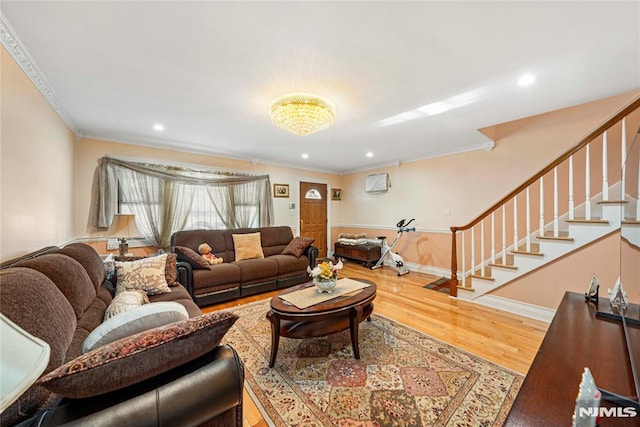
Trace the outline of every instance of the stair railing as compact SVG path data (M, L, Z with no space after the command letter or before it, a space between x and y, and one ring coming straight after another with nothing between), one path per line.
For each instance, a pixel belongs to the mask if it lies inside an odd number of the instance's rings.
M508 250L536 254L535 244L531 240L531 235L537 232L539 236L545 237L545 230L549 229L552 238L560 238L559 202L561 196L566 203L568 216L567 221L588 222L596 220L592 215L592 175L601 172L602 180L601 203L614 203L609 197L609 155L612 151L609 147L608 134L614 126L620 125L620 151L615 154L620 156L620 171L626 159L627 149L627 139L626 118L640 107L640 96L636 98L592 131L577 144L563 153L537 173L502 198L467 224L460 226L452 226L450 295L456 297L458 288L472 291L469 276L474 275L485 276L486 269L500 259L502 265L508 265ZM539 193L539 222L537 230L531 230L532 191ZM592 158L594 154L598 157L599 153L592 153L591 144L597 140L602 142L601 165L592 166ZM560 190L558 185L559 173L567 174L568 188ZM581 161L579 170L584 163L584 181L575 175L576 158ZM461 233L461 279L458 278L458 233ZM574 188L578 180L584 191L584 198L576 199ZM552 196L545 196L545 177L552 182ZM624 175L619 183L621 200L624 200L626 192ZM585 217L578 219L575 215L578 200L582 201L580 211ZM549 224L545 223L545 211L552 211L553 218ZM500 239L501 250L496 253L496 240L497 234ZM551 200L552 208L544 207L547 199ZM518 212L519 206L524 212L524 219ZM488 251L485 245L485 239L491 243ZM520 233L524 233L524 243L520 239ZM467 255L470 255L469 266L467 270ZM467 237L470 244L467 252ZM510 243L508 237L513 236Z

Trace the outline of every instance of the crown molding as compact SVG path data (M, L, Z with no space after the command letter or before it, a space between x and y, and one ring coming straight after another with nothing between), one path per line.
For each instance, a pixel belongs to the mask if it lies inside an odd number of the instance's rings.
M26 49L5 17L0 11L0 42L49 103L59 116L77 137L80 133L77 127L59 103L50 83L46 79L44 75Z
M490 140L482 143L462 147L450 150L446 150L433 153L418 157L410 158L372 165L361 168L353 169L341 172L340 175L347 175L351 174L371 171L387 167L400 167L402 164L420 161L434 158L448 156L471 151L482 150L492 151L495 146L495 142Z

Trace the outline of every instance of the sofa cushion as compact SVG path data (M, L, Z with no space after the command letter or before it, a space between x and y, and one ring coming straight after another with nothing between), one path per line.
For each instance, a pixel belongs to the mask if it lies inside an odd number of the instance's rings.
M315 240L314 238L305 237L297 236L289 243L281 253L284 255L292 255L296 257L300 257L305 251Z
M194 290L204 286L213 286L222 284L233 283L238 284L241 280L241 271L238 263L221 263L223 264L213 265L210 269L204 270L199 270L193 271L193 282Z
M104 322L89 334L83 344L82 352L84 353L106 344L132 335L141 332L171 323L188 319L188 313L184 306L176 302L159 302L151 304L141 305L110 318Z
M144 290L148 295L152 295L171 292L165 277L165 272L167 253L162 255L151 257L129 262L116 262L116 267L117 285L116 292L119 293L125 290Z
M262 246L265 257L281 253L284 249L294 238L291 228L287 226L274 226L270 227L264 227L260 228Z
M267 257L269 258L257 259L243 260L236 263L240 268L241 274L241 284L261 279L275 278L278 273L278 262L272 258L274 257Z
M80 263L66 255L58 253L51 253L21 262L15 266L30 268L39 271L47 276L58 288L66 298L73 308L77 320L81 317L86 309L90 306L96 296L96 289L84 267Z
M185 307L190 318L202 315L202 312L185 287L181 285L173 288L171 293L153 295L148 297L151 303L166 301L171 301L179 303Z
M232 234L234 243L235 261L259 258L264 258L264 254L262 250L261 241L259 232L255 233L237 234Z
M175 246L174 250L179 260L189 263L193 269L209 269L211 265L205 260L198 253L191 249L187 247L179 246Z
M118 294L106 309L104 313L104 321L108 320L114 316L120 314L149 303L148 295L142 290L133 290L131 291L125 291Z
M68 256L79 262L84 268L88 274L97 292L105 279L106 273L103 261L95 249L88 245L83 243L72 243L58 250L57 252Z
M278 265L278 275L286 274L293 272L305 272L308 265L308 258L305 256L296 257L292 255L275 255L268 258L276 261Z
M145 331L107 344L82 355L40 378L37 383L62 396L73 398L84 398L103 394L129 386L169 370L201 356L218 346L223 336L238 318L234 313L218 311Z
M12 321L29 333L47 342L50 347L50 353L49 362L44 372L48 372L64 363L66 354L76 328L76 317L73 308L57 286L45 275L32 269L15 267L0 271L0 311ZM42 387L36 385L31 387L15 402L2 412L0 425L13 425L25 417L32 415L35 411L48 397L50 393ZM50 309L55 306L55 310Z
M170 287L174 287L179 285L177 267L177 254L173 253L167 254L165 269L165 279L167 283ZM118 261L126 262L135 261L146 258L148 258L144 256L115 256L113 260Z

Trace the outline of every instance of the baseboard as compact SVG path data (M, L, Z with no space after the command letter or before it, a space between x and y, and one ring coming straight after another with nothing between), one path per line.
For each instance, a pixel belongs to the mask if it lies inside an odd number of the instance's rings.
M483 295L469 302L474 303L493 308L549 323L552 321L556 311L548 308L496 296L490 295Z
M436 276L449 277L451 276L451 271L448 269L431 266L423 265L415 263L405 262L404 264L407 269L411 271L415 271Z

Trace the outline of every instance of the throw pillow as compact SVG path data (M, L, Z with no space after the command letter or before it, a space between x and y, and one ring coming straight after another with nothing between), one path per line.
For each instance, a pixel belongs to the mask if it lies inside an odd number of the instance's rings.
M304 237L298 236L293 239L282 252L282 254L288 254L293 255L299 258L310 245L314 242L315 238Z
M111 303L107 308L103 320L105 321L118 314L120 314L141 306L150 302L146 293L142 290L135 290L133 291L124 291L115 296Z
M91 350L106 344L137 333L175 322L188 319L188 314L186 309L182 304L175 302L157 302L136 307L118 315L110 318L101 324L89 334L83 343L82 352L85 353Z
M167 283L170 287L174 287L180 285L180 282L178 281L177 262L177 255L173 253L169 253L167 256L165 268L165 279ZM127 262L148 258L144 256L115 256L113 259L116 261L120 261Z
M193 269L210 269L211 265L207 261L202 258L200 254L191 249L187 247L181 246L175 246L174 250L180 260L189 263Z
M260 231L255 233L237 234L232 234L234 244L235 256L235 260L238 261L246 259L260 258L264 258L264 255L261 244Z
M116 267L117 287L116 292L119 293L125 290L143 290L149 295L153 295L171 292L169 287L165 278L165 271L167 254L163 254L158 256L144 258L136 261L126 262L116 262Z
M55 393L70 398L86 398L114 391L153 377L201 356L218 346L223 336L239 317L231 312L218 311L139 333L102 346L82 355L41 377L36 383Z

